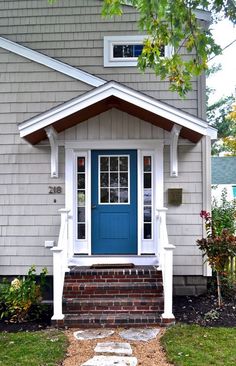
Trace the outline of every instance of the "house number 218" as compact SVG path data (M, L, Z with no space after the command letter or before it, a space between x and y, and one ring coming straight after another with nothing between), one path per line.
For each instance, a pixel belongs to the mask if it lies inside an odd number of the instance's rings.
M60 186L50 186L48 187L49 189L49 194L61 194L62 192L62 187Z

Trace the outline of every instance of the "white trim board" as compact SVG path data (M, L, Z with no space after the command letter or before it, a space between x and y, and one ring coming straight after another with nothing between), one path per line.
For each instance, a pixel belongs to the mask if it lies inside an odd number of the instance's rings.
M154 189L153 196L153 239L142 240L142 210L140 206L141 200L137 201L138 217L138 226L137 231L138 237L138 255L134 257L138 260L137 264L145 263L145 259L149 254L151 259L157 262L157 257L150 254L154 253L158 254L157 225L155 214L156 208L161 206L163 202L163 179L164 174L163 161L163 156L164 140L124 140L126 141L100 140L94 146L88 141L77 141L72 144L71 143L65 144L65 198L65 205L70 212L68 219L68 252L69 258L73 258L74 254L74 247L78 256L81 252L84 263L89 262L88 258L91 254L91 146L93 150L101 149L106 150L114 150L137 149L138 154L137 167L138 171L137 178L138 197L142 196L142 167L141 169L142 156L146 154L153 156L153 185ZM77 156L87 156L87 207L86 219L87 225L87 236L86 240L76 240L76 192L76 166L75 162ZM126 256L111 256L115 262L112 263L119 263L118 258L124 257L129 258ZM102 256L97 256L102 260ZM154 188L158 185L158 189Z
M171 106L139 92L113 81L111 81L78 97L60 105L48 111L19 124L20 137L25 137L56 122L61 119L78 112L99 102L111 96L113 96L130 103L134 105L173 122L183 127L185 127L204 136L208 135L212 138L217 138L217 130L216 130L209 126L207 122Z
M75 79L90 85L96 87L100 86L106 83L104 80L86 72L66 64L59 61L43 54L11 41L0 36L0 47L11 52L23 57L52 69Z

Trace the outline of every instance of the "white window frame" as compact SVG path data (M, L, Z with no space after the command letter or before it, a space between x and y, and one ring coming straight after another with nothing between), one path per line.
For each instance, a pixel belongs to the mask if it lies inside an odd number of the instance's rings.
M126 36L118 35L120 36L104 36L104 67L132 67L137 66L138 57L134 57L114 58L113 55L113 47L116 45L122 45L133 44L131 45L139 44L143 44L144 40L148 37L146 35L142 35ZM165 46L165 57L170 57L172 54L172 48L169 46Z
M141 185L142 193L142 241L144 242L149 241L153 241L154 239L154 227L153 229L154 221L154 201L155 203L154 190L154 152L150 150L146 155L142 150L141 159L142 157L142 159L140 163L141 164L142 174L142 187ZM144 172L144 157L151 157L151 171L148 173L151 173L151 205L145 205L144 202L144 189L145 191L144 184L144 174L148 172ZM150 239L144 238L144 224L148 222L144 222L144 206L151 206L151 237Z
M119 154L115 155L103 154L98 156L98 204L101 205L130 205L130 155L125 154L123 155ZM128 159L128 202L113 202L115 203L107 202L101 202L101 194L100 177L100 172L101 174L100 167L100 158L102 157L106 157L110 158L111 157L116 157L114 156L118 157L122 156L123 157L127 157ZM109 186L109 190L111 188L113 188ZM110 169L108 172L109 175L110 171ZM121 172L119 171L118 171L119 173ZM109 198L110 200L110 195Z

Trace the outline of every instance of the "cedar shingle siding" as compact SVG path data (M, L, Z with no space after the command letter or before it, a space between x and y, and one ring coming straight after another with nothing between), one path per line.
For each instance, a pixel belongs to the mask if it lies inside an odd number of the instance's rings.
M46 239L57 241L60 221L58 209L65 206L64 189L65 185L64 148L60 148L59 165L59 179L50 179L50 148L47 141L32 147L20 138L17 124L93 88L88 85L0 48L0 228L0 275L24 274L33 263L39 268L46 266L51 272L52 266L51 252L43 246ZM134 89L147 94L196 116L202 117L204 100L198 100L202 94L202 81L193 80L193 90L184 101L175 94L169 91L167 82L158 82L151 71L141 74L135 67L103 68L103 35L137 35L136 14L129 8L121 18L105 19L100 17L101 1L89 0L59 0L51 7L46 0L0 1L0 32L1 36L107 80L116 80ZM179 175L176 179L169 176L169 146L165 147L164 165L165 173L165 195L168 188L183 188L183 205L176 207L169 207L168 216L168 229L171 243L176 245L175 256L175 274L202 275L202 258L194 242L202 235L202 225L199 215L203 204L202 143L194 144L183 140L179 150ZM112 110L59 134L60 140L113 139L160 139L170 136L167 132L117 110ZM49 185L61 185L64 193L55 197L48 194Z

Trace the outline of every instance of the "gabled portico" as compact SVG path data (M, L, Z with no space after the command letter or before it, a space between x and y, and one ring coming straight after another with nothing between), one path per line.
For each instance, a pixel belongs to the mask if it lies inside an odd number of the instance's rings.
M178 155L177 150L179 138L196 143L204 136L215 137L215 131L204 121L115 82L108 82L100 87L29 120L19 125L20 135L31 144L37 144L48 137L51 148L51 176L57 176L58 168L58 146L65 146L65 210L61 211L62 218L58 246L54 248L54 296L55 302L54 320L63 319L62 308L62 295L65 271L71 266L89 266L93 264L119 264L132 263L136 265L156 265L163 271L164 295L164 308L163 318L172 319L172 259L174 246L169 244L166 225L166 209L164 205L164 187L163 151L164 145L170 145L170 175L176 177L178 173ZM130 132L132 127L125 129L121 137L119 131L120 125L116 122L116 132L111 134L111 138L106 137L106 131L116 117L117 110L133 119L134 129L137 118L163 132L159 138L134 138ZM93 123L93 138L74 137L61 139L59 134L83 123ZM102 118L109 118L107 111L111 111L111 120L103 127Z

